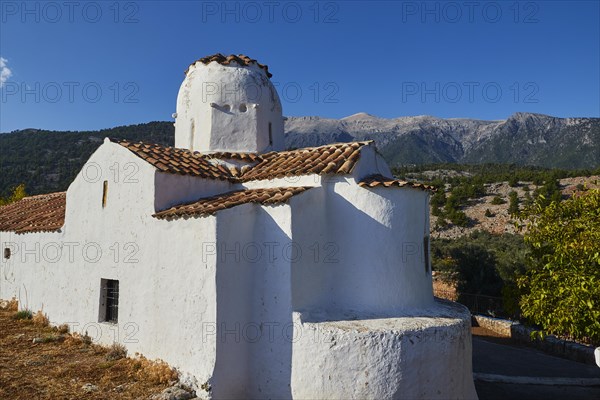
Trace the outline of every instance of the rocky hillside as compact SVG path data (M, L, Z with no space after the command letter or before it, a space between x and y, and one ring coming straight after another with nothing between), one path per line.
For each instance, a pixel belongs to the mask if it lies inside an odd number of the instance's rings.
M508 182L499 182L485 185L485 196L468 202L462 209L470 221L467 227L455 226L451 224L443 227L438 224L438 218L431 214L430 220L431 234L433 238L445 238L452 239L467 235L478 230L486 231L498 235L505 233L519 233L515 225L516 220L509 212L509 193L513 191L517 192L521 210L526 200L526 193L535 190L539 187L532 182L519 182L517 187L510 187ZM600 189L600 176L594 175L587 177L581 177L563 178L558 181L563 198L569 197L575 192L579 191L582 186L588 189ZM502 204L494 204L493 200L496 196L506 201ZM487 217L486 210L490 210Z

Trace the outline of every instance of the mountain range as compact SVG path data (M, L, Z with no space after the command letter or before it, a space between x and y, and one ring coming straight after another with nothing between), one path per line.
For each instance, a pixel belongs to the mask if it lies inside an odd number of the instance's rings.
M360 113L345 118L335 119L316 117L288 117L285 125L286 143L289 148L298 148L358 140L375 140L380 152L392 166L411 164L450 163L509 163L568 169L597 168L600 164L600 118L562 118L530 113L516 113L505 120L489 121L470 119L445 119L428 116L401 117L390 119ZM144 124L125 126L96 131L55 131L28 129L0 134L0 195L6 195L10 188L20 183L25 183L29 193L34 194L65 189L105 136L172 146L174 141L173 122L152 122Z
M600 118L558 118L540 114L517 113L502 121L488 121L472 119L444 119L428 116L403 117L391 119L380 118L364 113L360 113L340 119L329 119L317 117L288 117L286 124L287 145L296 148L320 145L332 142L345 142L355 140L375 140L382 154L391 165L437 163L510 163L557 168L593 168L600 165Z

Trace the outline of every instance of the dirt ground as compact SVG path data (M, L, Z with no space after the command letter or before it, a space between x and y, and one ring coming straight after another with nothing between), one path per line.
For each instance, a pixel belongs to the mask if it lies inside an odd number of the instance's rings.
M84 340L67 334L60 334L57 329L35 323L31 319L19 320L12 319L16 311L0 310L0 399L147 399L167 387L173 371L168 369L166 379L164 372L166 364L156 365L144 359L123 358L109 361L109 349L88 343ZM34 338L38 338L47 342L33 343Z

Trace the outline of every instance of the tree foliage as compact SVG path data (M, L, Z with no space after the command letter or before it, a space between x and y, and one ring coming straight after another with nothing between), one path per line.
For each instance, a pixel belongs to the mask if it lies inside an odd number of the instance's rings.
M9 204L18 201L27 196L27 195L24 184L20 184L13 188L12 193L8 196L5 198L0 197L0 206Z
M456 239L433 239L431 243L432 263L434 270L453 276L458 281L458 290L466 293L499 296L504 286L509 285L516 285L516 276L525 272L528 252L522 236L513 234L494 235L485 231L475 231L469 235L460 237Z
M9 197L11 189L20 183L26 183L29 194L38 194L66 190L91 155L102 143L105 137L160 144L169 146L173 145L174 135L173 122L151 122L145 124L117 127L100 131L62 132L31 129L9 133L0 134L0 196Z
M518 214L520 209L519 206L519 200L517 192L513 191L512 190L509 194L509 206L508 210L509 214L513 215L517 215Z
M561 202L554 201L546 206L547 199L542 197L526 211L524 217L529 219L525 239L531 252L529 271L517 280L522 293L520 304L523 315L542 328L541 332L569 336L579 339L600 343L600 190L595 189Z

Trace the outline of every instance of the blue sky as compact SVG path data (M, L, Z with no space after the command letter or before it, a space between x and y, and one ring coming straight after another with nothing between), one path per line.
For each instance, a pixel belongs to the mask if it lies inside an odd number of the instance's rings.
M290 1L225 2L217 1L163 1L29 2L1 0L0 5L0 74L2 81L0 105L0 133L28 127L59 130L91 130L171 118L185 68L193 61L210 53L245 54L268 65L281 95L285 116L315 115L338 118L364 111L382 117L417 115L503 119L520 110L560 116L600 117L600 1L474 1L470 2L374 1Z

